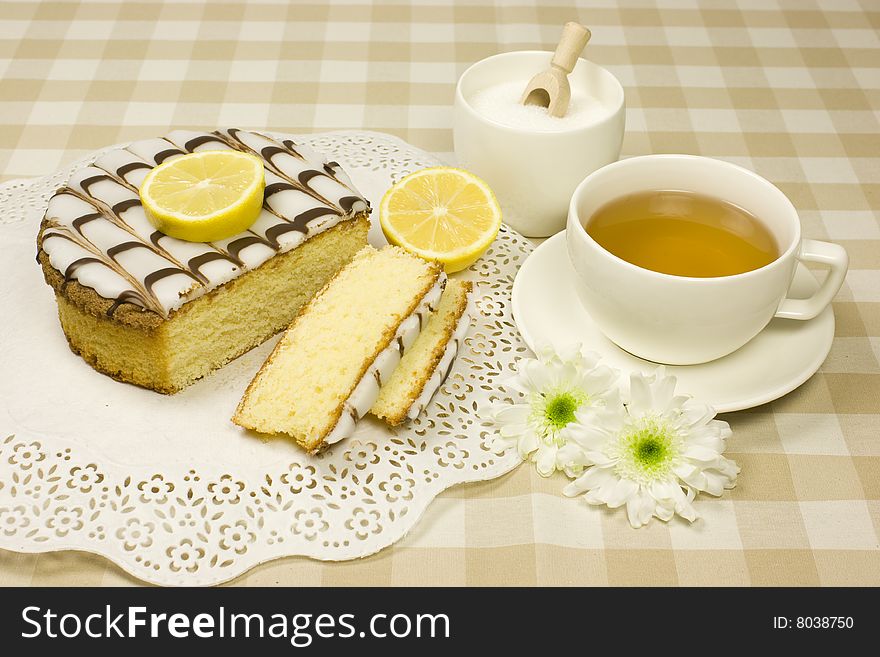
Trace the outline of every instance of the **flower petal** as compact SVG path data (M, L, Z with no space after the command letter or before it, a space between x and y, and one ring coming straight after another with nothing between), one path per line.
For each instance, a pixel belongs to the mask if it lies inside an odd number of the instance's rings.
M489 449L494 453L500 455L507 451L512 445L512 443L503 439L499 436L495 436L488 445Z
M690 400L682 406L681 426L685 426L692 427L705 425L715 417L716 411L711 406Z
M557 357L557 353L553 346L548 341L542 340L536 344L535 352L537 359L544 363L552 360Z
M578 385L586 391L592 397L598 397L608 392L612 387L618 377L617 372L606 366L599 366L587 370L581 371L578 378Z
M565 486L562 491L565 496L572 497L579 495L583 493L591 488L590 480L588 476L592 470L588 470Z
M587 465L589 461L585 458L584 451L578 446L571 443L564 443L557 452L557 463L559 466L572 465Z
M594 466L585 471L583 474L564 488L563 493L567 496L572 496L580 494L592 489L600 488L604 485L613 485L616 479L611 470L604 468Z
M678 405L673 404L675 386L677 381L676 377L670 375L657 380L653 386L653 401L654 409L661 412L666 412L670 407Z
M717 471L709 470L705 470L703 473L705 483L702 491L717 497L721 495L726 487L728 480L729 479Z
M696 444L690 444L685 447L682 454L685 458L702 463L712 463L716 461L720 455L716 450Z
M537 473L544 477L548 477L554 473L556 469L557 455L558 448L552 444L542 443L533 458L536 464Z
M684 501L680 504L677 504L675 508L676 512L682 517L690 522L694 522L699 517L694 508L688 499L684 497Z
M503 438L513 440L517 439L520 436L533 431L525 424L518 424L514 425L506 425L499 427L498 432Z
M722 428L712 422L708 424L700 427L690 429L687 438L688 445L699 445L710 449L718 453L724 452L725 446L725 442L722 436Z
M606 501L609 507L615 508L627 502L632 496L637 494L639 490L639 485L632 481L627 479L619 479L614 486L609 492Z
M676 491L680 494L681 488L673 482L668 480L656 480L649 485L648 490L652 497L659 502L664 502L674 500L677 496Z
M675 465L672 469L674 473L684 482L688 485L698 490L703 490L705 483L705 479L700 469L695 465L684 460L683 462Z
M640 372L633 372L630 377L629 411L638 418L653 408L653 395L647 378Z
M556 368L556 380L558 385L562 388L567 390L580 388L582 383L579 369L572 362L567 362Z
M569 425L560 432L560 437L564 440L573 442L585 449L599 449L608 441L609 436L601 427L590 425L585 425L579 422Z
M512 424L517 423L522 424L526 423L530 412L530 408L528 404L506 404L499 405L492 409L492 419L496 422L504 424Z
M591 350L587 351L583 351L581 345L578 345L578 354L581 366L584 370L597 368L601 360L601 356L596 352Z
M633 528L639 528L647 524L654 513L656 504L652 497L645 492L637 491L637 493L628 499L626 508L629 521Z
M715 465L716 469L728 479L728 483L724 488L731 488L735 487L737 477L740 472L740 467L736 462L731 459L728 459L722 456L723 457L719 457L719 462Z
M675 514L675 508L673 503L666 499L664 502L655 504L654 515L663 522L667 522L673 518Z
M520 455L525 459L538 448L541 442L537 435L532 431L530 430L520 435L517 445Z
M554 379L552 368L535 360L528 360L520 366L519 373L519 379L522 386L533 392L540 392L552 386Z
M626 408L621 404L617 404L598 407L583 407L574 413L579 425L601 432L607 436L618 433L623 427L625 423L627 415Z

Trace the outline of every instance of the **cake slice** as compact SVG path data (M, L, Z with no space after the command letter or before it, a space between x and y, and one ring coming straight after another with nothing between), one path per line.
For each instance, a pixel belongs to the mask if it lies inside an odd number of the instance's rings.
M377 250L368 246L361 250L301 311L247 389L233 417L233 423L265 434L284 434L293 438L307 451L312 452L350 436L358 420L371 408L379 393L379 388L400 361L401 354L413 343L427 318L439 302L447 278L439 266L392 246Z
M422 412L448 375L460 346L466 335L469 325L472 284L468 281L449 279L437 309L412 345L406 352L390 378L381 388L378 398L371 408L371 413L393 426L400 424L407 419L414 419Z

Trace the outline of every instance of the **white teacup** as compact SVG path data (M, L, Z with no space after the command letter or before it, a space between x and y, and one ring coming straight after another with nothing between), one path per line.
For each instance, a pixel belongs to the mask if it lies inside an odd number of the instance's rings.
M537 237L549 236L563 229L572 192L584 176L618 158L624 133L625 112L623 90L618 80L604 68L580 58L569 78L573 89L584 89L601 103L603 110L588 122L550 131L510 127L477 112L470 103L476 93L494 84L523 80L523 89L533 75L547 68L553 53L540 51L520 51L495 55L475 63L462 74L456 87L453 119L455 151L459 164L485 179L494 191L501 205L505 223L526 236Z
M813 319L829 305L842 284L848 267L848 256L840 245L802 238L798 214L789 199L770 182L748 170L728 162L690 155L650 155L618 161L595 172L582 181L571 198L566 237L569 255L578 277L577 288L581 301L600 330L617 345L631 353L653 362L682 365L708 362L736 351L763 330L774 317L801 320ZM649 190L675 190L695 192L729 201L756 216L775 236L781 255L768 265L749 272L714 278L695 278L670 275L641 268L615 256L594 241L583 226L602 205L620 197ZM824 263L830 267L829 275L809 299L786 298L799 261Z

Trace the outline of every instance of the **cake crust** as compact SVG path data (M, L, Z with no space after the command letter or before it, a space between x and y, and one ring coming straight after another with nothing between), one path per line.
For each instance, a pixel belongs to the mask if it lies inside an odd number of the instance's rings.
M397 322L385 329L373 352L365 357L358 369L358 375L353 386L342 397L336 408L330 413L319 438L311 442L306 442L295 436L291 436L307 451L314 454L326 447L325 439L339 421L343 414L346 400L380 354L394 339L397 329L404 319L415 311L423 297L431 290L443 274L443 267L435 262L427 262L430 274L422 287ZM237 407L232 419L233 423L250 430L261 431L244 417L244 409L249 403L252 392L265 372L270 368L283 346L282 340L276 346L251 381ZM340 269L310 301L303 306L287 330L293 330L312 305L317 302L326 291L342 273ZM349 266L372 251L373 247L367 246L351 260ZM399 247L389 246L384 248L399 249Z
M95 370L121 383L126 383L143 387L147 387L143 381L139 381L133 376L118 368L107 366L99 356L96 350L85 345L79 346L75 345L67 331L62 331L72 353L80 357ZM59 309L59 314L72 310L82 312L83 310L68 298L56 293L56 299ZM153 391L168 395L178 392L177 388L155 381L148 387ZM94 316L88 313L98 321L110 321L109 317Z

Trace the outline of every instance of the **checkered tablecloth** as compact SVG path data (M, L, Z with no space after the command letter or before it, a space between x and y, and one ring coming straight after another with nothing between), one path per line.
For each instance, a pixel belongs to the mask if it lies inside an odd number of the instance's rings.
M561 496L563 478L540 479L528 465L499 480L453 489L438 498L409 537L372 558L343 564L324 564L297 557L266 564L237 579L236 584L332 585L337 584L714 584L737 585L880 584L880 225L876 211L880 205L880 5L876 0L594 0L575 4L557 0L507 0L496 3L312 2L282 0L207 2L26 2L2 0L0 12L0 180L45 174L78 156L108 144L167 133L168 129L232 125L296 133L342 128L365 128L393 133L423 148L451 158L451 102L456 77L473 61L504 50L553 48L563 21L576 18L593 29L588 56L616 74L626 88L628 111L623 156L663 152L693 153L728 159L753 169L778 185L799 208L806 236L839 242L849 250L852 268L834 306L837 322L835 345L820 372L798 390L775 403L725 416L735 431L729 449L743 469L736 489L722 498L697 501L703 519L692 526L677 521L632 531L622 513L606 512ZM0 551L0 584L129 584L132 578L99 557L68 553L21 555Z

